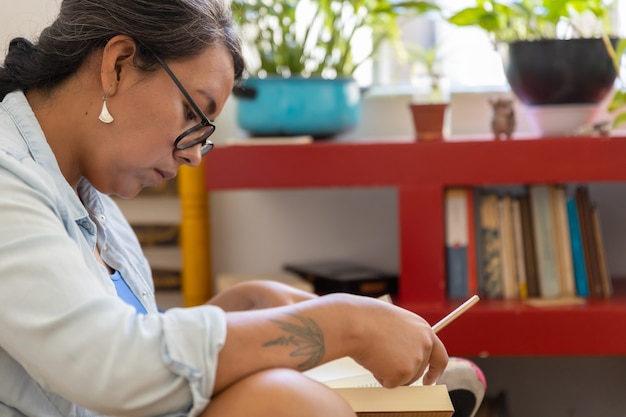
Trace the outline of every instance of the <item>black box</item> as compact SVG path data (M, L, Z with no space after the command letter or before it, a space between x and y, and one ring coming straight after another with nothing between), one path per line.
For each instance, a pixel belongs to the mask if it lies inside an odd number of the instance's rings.
M396 295L398 287L398 275L368 266L346 261L327 261L303 263L292 263L284 265L285 270L296 274L313 284L315 292L319 294L342 292L377 297L385 294Z

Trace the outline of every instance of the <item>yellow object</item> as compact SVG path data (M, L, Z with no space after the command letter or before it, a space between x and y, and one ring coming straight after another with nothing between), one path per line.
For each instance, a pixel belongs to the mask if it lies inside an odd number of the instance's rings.
M210 258L209 221L208 193L204 185L204 162L198 167L194 168L187 166L181 166L178 178L178 185L181 208L181 226L180 244L182 256L182 264L181 283L184 306L188 307L203 304L212 296L212 278Z

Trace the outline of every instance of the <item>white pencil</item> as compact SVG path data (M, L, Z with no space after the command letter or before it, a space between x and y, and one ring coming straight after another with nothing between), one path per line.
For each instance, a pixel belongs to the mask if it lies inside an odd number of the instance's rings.
M432 327L435 333L439 332L441 330L479 301L479 295L474 295L438 322Z

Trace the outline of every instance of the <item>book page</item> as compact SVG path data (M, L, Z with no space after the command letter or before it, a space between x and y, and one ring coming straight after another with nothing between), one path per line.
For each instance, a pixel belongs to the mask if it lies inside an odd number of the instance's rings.
M371 373L351 358L346 357L338 359L304 372L305 375L332 388L365 387L382 387ZM420 378L410 386L419 386L423 385L422 378Z
M345 357L329 362L304 372L304 374L319 382L325 383L334 380L370 374L368 370L360 365L350 357Z

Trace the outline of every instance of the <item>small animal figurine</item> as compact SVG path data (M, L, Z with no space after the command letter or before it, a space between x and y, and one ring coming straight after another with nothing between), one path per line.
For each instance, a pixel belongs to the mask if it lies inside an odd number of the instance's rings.
M513 100L508 98L491 98L489 101L493 110L493 116L491 125L493 134L494 134L496 140L501 139L503 134L506 139L511 139L516 124L514 111L513 108Z

